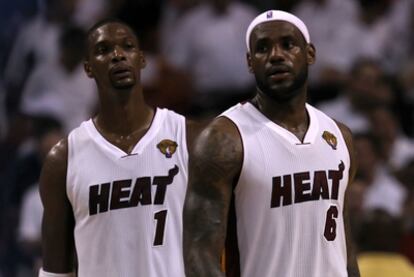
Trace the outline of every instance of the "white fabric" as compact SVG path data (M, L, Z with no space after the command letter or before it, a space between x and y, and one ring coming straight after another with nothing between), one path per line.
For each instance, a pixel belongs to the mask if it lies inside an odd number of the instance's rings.
M263 23L271 21L285 21L290 23L297 27L304 37L307 43L310 43L310 36L307 28L303 21L294 15L290 13L284 11L278 10L270 10L262 13L255 18L250 24L247 29L246 34L246 45L249 52L250 52L250 37L251 33L256 26Z
M166 109L157 109L156 113L150 128L129 155L106 140L96 129L91 119L69 134L69 144L67 182L67 194L73 209L75 220L74 234L79 266L78 277L87 277L91 276L110 277L116 276L129 277L143 276L148 277L184 277L184 270L182 254L182 212L187 184L187 171L188 155L186 141L185 121L184 117ZM174 154L169 158L157 148L157 144L166 139L175 141L178 145ZM156 199L161 197L158 183L167 176L177 166L178 172L166 187L163 201L156 203ZM108 187L108 197L99 205L93 205L92 192L95 187L100 195ZM156 231L163 231L162 243L154 243ZM165 221L156 216L166 212ZM114 192L115 183L121 186L118 192ZM138 202L132 206L128 206L134 199ZM144 199L149 198L149 203L143 203ZM164 221L165 227L160 229ZM134 189L141 193L134 193Z
M272 277L276 276L319 277L323 276L347 277L347 259L343 215L344 196L348 181L350 158L346 144L338 127L334 121L310 105L306 107L311 122L302 144L291 132L269 120L250 103L236 105L222 114L232 120L237 126L242 138L244 153L242 170L235 191L235 206L236 210L238 243L240 253L241 277ZM335 186L332 179L325 178L325 187L329 193L329 197L295 203L296 199L309 196L314 188L315 174L330 176L332 171L339 172L341 162L343 162L342 177ZM329 221L336 225L335 239L330 241L324 236L328 210L336 209L338 217ZM283 188L291 188L291 197L283 197L278 207L273 205L273 194L282 191L273 189L278 180L282 180ZM325 130L337 137L336 151L321 137ZM333 188L337 189L337 198L333 197ZM300 175L310 177L298 181ZM301 197L300 189L304 190Z
M75 277L74 273L53 273L44 271L42 268L39 270L39 274L38 277Z

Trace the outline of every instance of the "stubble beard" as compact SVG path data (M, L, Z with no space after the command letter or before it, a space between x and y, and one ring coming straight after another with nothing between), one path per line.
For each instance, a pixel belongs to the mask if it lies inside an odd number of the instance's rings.
M294 79L290 85L286 85L282 84L276 88L272 89L266 81L261 81L256 75L256 80L257 86L259 90L272 99L278 102L287 102L294 98L301 93L301 89L305 84L307 80L308 76L308 68L304 67Z

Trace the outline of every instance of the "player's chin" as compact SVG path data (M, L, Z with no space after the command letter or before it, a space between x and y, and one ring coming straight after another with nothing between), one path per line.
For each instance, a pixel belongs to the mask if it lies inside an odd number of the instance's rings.
M121 80L113 82L112 83L114 88L119 89L127 89L132 88L135 84L136 83L135 80L131 79L127 80Z
M275 100L285 102L283 101L288 101L294 98L297 94L297 92L293 90L292 90L291 86L279 86L275 87L271 87L271 93L270 97Z

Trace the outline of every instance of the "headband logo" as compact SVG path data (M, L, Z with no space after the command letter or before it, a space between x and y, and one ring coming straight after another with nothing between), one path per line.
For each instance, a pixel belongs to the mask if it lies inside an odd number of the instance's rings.
M267 20L268 19L273 17L273 12L272 11L268 11L266 15Z

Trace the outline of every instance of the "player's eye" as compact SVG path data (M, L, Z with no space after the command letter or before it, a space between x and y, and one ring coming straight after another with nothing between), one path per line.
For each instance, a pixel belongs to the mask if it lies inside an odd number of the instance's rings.
M128 40L125 44L125 46L127 49L131 49L135 48L135 44L133 42L129 41Z
M291 49L293 47L293 43L290 41L284 41L282 45L284 49Z
M283 48L284 49L289 50L296 46L297 45L294 40L290 38L285 38L287 39L283 39L281 44Z
M96 49L96 53L99 54L104 54L108 52L108 47L104 45L99 45Z
M268 49L268 45L265 43L258 43L256 46L256 52L262 53L267 51Z

